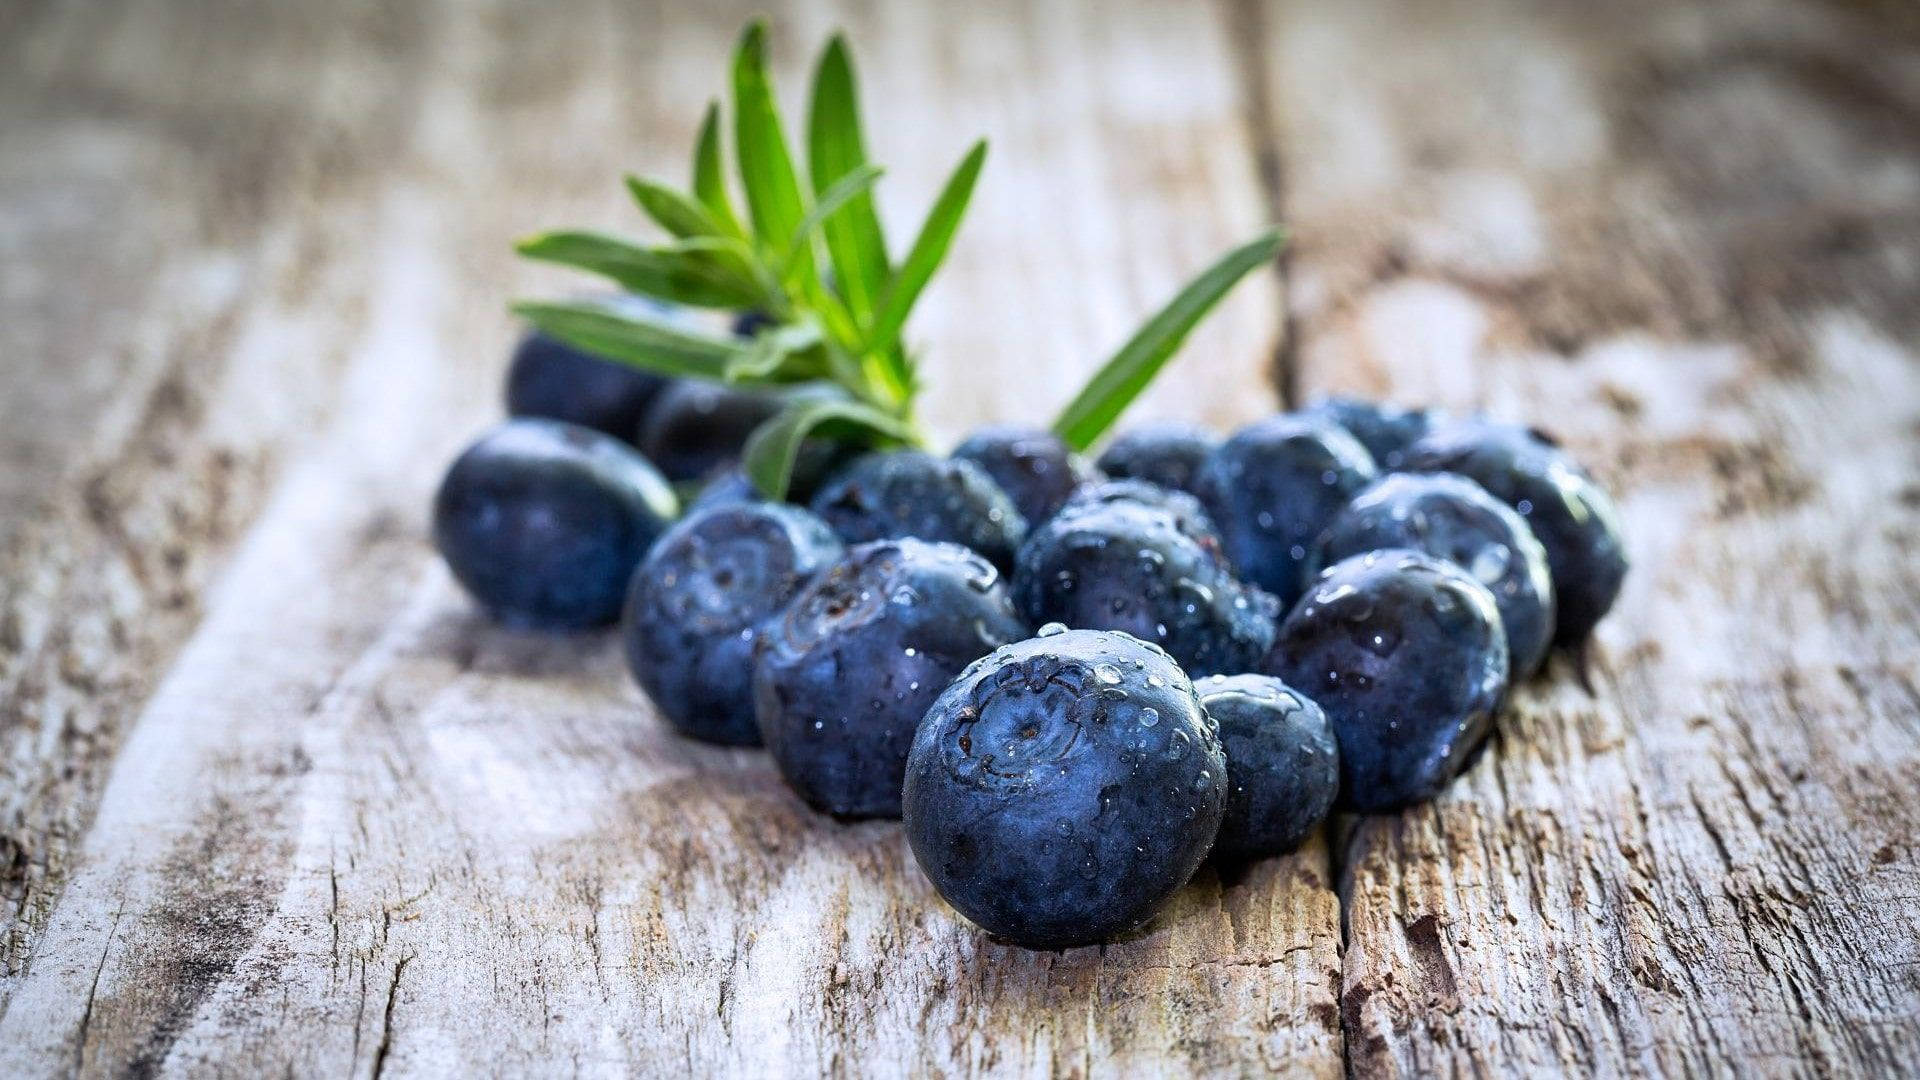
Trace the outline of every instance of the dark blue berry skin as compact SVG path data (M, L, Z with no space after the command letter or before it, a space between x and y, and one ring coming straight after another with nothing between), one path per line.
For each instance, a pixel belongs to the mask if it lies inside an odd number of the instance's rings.
M998 426L976 430L953 451L953 458L974 462L1003 489L1032 528L1051 517L1082 486L1101 478L1080 456L1072 452L1058 436L1043 430Z
M1004 572L1011 570L1014 554L1027 531L1026 520L998 485L973 462L938 457L921 451L905 450L864 455L829 480L813 497L811 507L850 544L904 536L959 544L978 552Z
M433 533L436 546L464 588L499 621L513 625L558 629L584 628L612 622L618 617L628 580L654 540L664 531L677 508L670 486L644 458L618 439L590 429L543 418L515 418L500 424L469 447L449 468L434 501Z
M951 906L991 934L1030 949L1060 949L1106 941L1146 923L1188 881L1213 844L1224 806L1226 758L1188 678L1167 654L1124 634L1050 627L1040 636L999 650L955 679L929 711L913 742L904 785L905 831L921 869Z
M697 380L682 380L665 389L648 409L639 426L635 445L674 482L689 482L703 479L738 459L745 442L754 429L780 411L786 401L775 392L743 390Z
M646 409L673 380L617 362L594 356L536 330L525 337L515 349L506 380L506 405L509 415L556 419L595 429L623 440L631 440Z
M1615 601L1629 565L1618 512L1612 499L1570 456L1540 434L1518 426L1479 420L1462 420L1436 430L1408 451L1407 468L1412 471L1457 473L1472 478L1496 498L1517 509L1546 550L1556 602L1555 640L1570 646L1584 641Z
M1395 473L1384 476L1361 492L1326 530L1316 548L1316 568L1372 550L1407 547L1454 562L1486 586L1493 595L1507 635L1512 679L1519 681L1535 671L1550 648L1554 627L1554 595L1545 551L1521 516L1469 479L1452 474Z
M1300 411L1301 416L1326 420L1346 430L1367 449L1380 471L1391 471L1403 467L1406 450L1430 431L1444 417L1436 410L1403 408L1349 397L1334 396L1322 399Z
M742 468L735 466L723 469L705 480L688 504L686 513L690 515L697 511L720 505L763 502L764 497Z
M1178 519L1182 529L1204 540L1210 552L1223 568L1230 566L1210 517L1196 498L1186 492L1137 479L1117 479L1091 484L1081 488L1071 497L1063 508L1126 501L1166 510Z
M731 324L732 333L738 338L751 338L757 336L760 331L774 325L774 319L764 312L757 310L748 310L737 313Z
M967 664L1028 633L995 569L975 553L955 545L902 539L862 544L804 588L763 632L754 670L754 707L761 736L790 786L815 809L844 818L899 817L902 773L914 731L934 699Z
M1097 460L1096 465L1105 474L1116 479L1140 479L1169 489L1197 493L1196 481L1200 468L1219 445L1219 439L1204 429L1181 424L1161 423L1139 427L1116 437Z
M756 745L760 742L752 694L753 655L764 622L776 616L810 579L845 556L844 545L821 520L803 509L785 504L754 502L712 506L691 512L661 538L633 576L622 621L628 667L661 714L685 735L721 744Z
M1241 577L1277 595L1283 604L1290 604L1305 588L1311 547L1324 529L1358 490L1374 479L1377 470L1365 448L1343 429L1326 421L1281 415L1247 426L1233 435L1205 463L1198 478L1198 494L1219 530L1224 548Z
M1338 747L1325 714L1318 704L1274 678L1256 673L1200 679L1195 685L1209 718L1217 724L1227 763L1228 789L1223 818L1212 856L1217 863L1240 863L1292 851L1321 824L1335 802L1340 782Z
M857 444L813 438L804 443L794 465L786 501L804 505L826 477L859 456L863 451ZM703 480L688 506L688 512L721 503L762 502L765 497L740 465L732 465L720 469Z
M1407 549L1387 549L1349 558L1329 568L1282 622L1263 671L1308 694L1325 710L1339 745L1343 806L1364 813L1392 811L1430 798L1447 784L1490 731L1494 712L1508 685L1508 645L1493 598L1486 588L1453 563Z
M1271 596L1240 583L1228 569L1218 544L1192 497L1132 481L1092 487L1031 533L1018 554L1013 593L1023 614L1035 624L1058 622L1077 629L1122 631L1165 648L1187 671L1197 676L1251 670L1270 648L1279 604ZM1130 489L1136 487L1158 496L1159 502L1142 501Z

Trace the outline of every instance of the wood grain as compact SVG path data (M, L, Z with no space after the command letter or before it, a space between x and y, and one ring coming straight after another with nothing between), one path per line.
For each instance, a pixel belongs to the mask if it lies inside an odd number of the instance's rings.
M1432 807L1354 824L1338 854L1346 933L1341 1014L1353 1074L1563 1073L1896 1075L1920 1070L1920 950L1912 929L1920 895L1919 812L1910 796L1920 775L1920 644L1916 640L1920 361L1912 351L1920 308L1920 53L1906 28L1870 9L1797 4L1541 6L1517 3L1287 5L1270 19L1265 54L1284 161L1285 214L1297 233L1289 282L1298 381L1310 391L1338 387L1528 419L1557 432L1621 494L1636 566L1617 612L1601 627L1589 696L1564 662L1517 697L1491 753Z
M803 811L759 756L676 740L646 710L606 637L540 638L496 630L471 611L422 541L422 510L441 463L491 417L509 327L492 312L518 289L565 287L562 277L534 277L505 255L511 236L554 222L632 223L615 181L624 167L680 171L690 131L745 13L581 4L563 19L521 8L417 8L421 36L393 44L408 110L391 146L334 160L363 193L351 206L290 209L300 229L352 223L356 291L346 298L294 292L291 302L317 318L344 306L356 319L279 335L283 349L317 337L343 356L323 430L299 444L119 751L80 856L32 883L36 897L64 886L50 915L26 925L0 1028L0 1073L384 1073L673 1072L1085 1073L1100 1068L1339 1071L1337 906L1321 843L1228 886L1203 878L1151 932L1105 949L1040 956L989 944L943 909L913 867L896 825L839 826ZM933 359L935 427L952 433L994 414L1039 420L1085 367L1204 260L1257 229L1266 213L1222 12L1006 4L963 12L806 9L775 27L787 76L833 22L856 24L882 155L911 164L887 183L899 236L975 129L995 137L995 165L952 269L916 330ZM1253 288L1197 343L1217 381L1168 388L1150 408L1240 420L1270 407L1257 360L1271 349L1278 292ZM172 13L139 30L192 42L207 29ZM97 780L65 795L67 814L87 814ZM979 34L987 52L951 48ZM317 53L318 78L340 61Z
M791 107L815 42L843 25L857 44L896 246L974 133L994 140L973 215L913 331L930 364L929 421L945 437L984 419L1044 420L1088 366L1189 273L1275 216L1295 232L1283 277L1247 285L1137 412L1236 424L1273 408L1272 390L1354 389L1531 419L1554 429L1622 495L1637 567L1593 651L1591 695L1566 659L1520 695L1483 761L1431 808L1352 822L1231 882L1206 872L1147 933L1107 948L1037 956L986 942L930 894L894 825L839 826L805 812L759 755L676 740L648 711L605 635L546 638L489 627L464 601L424 542L424 505L444 461L497 414L508 296L576 287L507 255L512 236L559 223L638 229L616 181L627 169L675 177L748 5L434 3L14 4L0 18L0 675L0 1075L1043 1074L1897 1074L1920 1070L1920 810L1920 593L1913 570L1920 501L1920 36L1901 4L1534 5L1508 2L793 4L774 21L775 62Z

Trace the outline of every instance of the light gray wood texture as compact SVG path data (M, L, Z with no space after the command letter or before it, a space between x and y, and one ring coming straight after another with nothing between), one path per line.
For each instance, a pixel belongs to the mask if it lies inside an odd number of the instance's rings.
M797 4L774 14L775 58L792 113L814 48L836 26L854 37L896 244L975 133L994 141L973 214L913 330L930 363L929 422L945 438L987 418L1042 421L1135 321L1213 255L1277 218L1296 236L1277 273L1248 283L1134 413L1238 424L1295 397L1342 388L1529 419L1556 431L1621 494L1637 566L1593 650L1591 695L1565 660L1519 694L1487 756L1433 807L1353 822L1228 882L1207 870L1145 934L1105 949L1034 955L989 943L939 904L892 824L834 825L799 806L760 755L676 740L648 711L605 634L556 639L497 630L472 612L424 542L425 504L444 462L497 414L510 296L564 291L576 281L511 258L512 237L559 223L640 229L616 181L627 170L677 177L748 4L22 2L0 14L0 1075L1053 1074L1887 1074L1920 1070L1920 651L1914 554L1920 496L1920 25L1903 3L1548 4L1440 2Z

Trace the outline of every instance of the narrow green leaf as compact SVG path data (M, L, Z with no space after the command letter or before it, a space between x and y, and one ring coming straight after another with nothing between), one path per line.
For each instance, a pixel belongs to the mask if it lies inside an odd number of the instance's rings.
M844 176L825 192L819 195L813 207L795 231L780 265L779 275L783 280L789 277L801 254L809 248L814 232L825 223L830 224L837 213L844 211L852 200L867 193L884 172L875 165L865 165Z
M779 283L744 241L730 236L696 236L677 240L653 249L662 253L692 255L704 265L709 264L725 275L729 288L748 290L757 298L752 306L767 306L777 308L784 296Z
M1088 448L1151 381L1197 323L1249 272L1272 261L1284 240L1281 231L1275 228L1226 255L1187 285L1172 301L1146 322L1118 352L1098 370L1056 420L1052 429L1076 451Z
M867 341L868 351L884 353L894 348L913 305L949 249L986 156L987 144L983 141L977 142L960 164L937 199L899 271L890 284L876 313Z
M910 442L914 433L904 422L868 405L844 399L811 397L797 400L755 430L744 446L743 466L756 487L769 499L784 499L790 484L795 461L807 437L826 426L874 436L888 442Z
M843 352L851 354L859 351L861 333L842 301L818 281L802 282L805 305L820 321L824 330ZM858 371L858 363L854 361L847 370Z
M734 211L728 194L720 146L719 125L719 102L714 102L709 105L697 139L693 180L693 191L715 221L729 235L745 239L747 235Z
M679 238L726 235L707 208L696 200L653 181L629 174L626 183L636 202L655 222L672 235Z
M805 202L788 148L767 67L764 23L756 21L747 28L737 52L733 69L736 157L759 244L763 251L777 252L786 244L805 217ZM805 269L811 270L811 256L803 256Z
M767 328L757 335L749 344L746 350L728 363L725 370L725 378L731 382L794 381L790 379L775 380L775 376L821 343L821 333L817 325L808 322ZM818 371L796 370L791 373L797 377L817 375Z
M816 70L809 116L809 168L815 192L821 194L866 164L855 73L845 39L837 34L824 50ZM869 321L892 275L883 232L870 192L860 191L849 202L845 211L827 222L824 230L838 285L853 315L863 324Z
M631 305L584 301L567 303L527 302L515 303L513 310L538 328L589 353L668 375L723 380L728 366L748 349L747 343L703 335L675 322L671 317L637 310Z
M649 248L617 238L590 232L549 232L525 239L517 247L527 257L577 268L609 277L625 289L692 306L737 309L751 306L761 300L762 290L750 279L741 278L739 260L721 255L724 247L694 240L667 247Z

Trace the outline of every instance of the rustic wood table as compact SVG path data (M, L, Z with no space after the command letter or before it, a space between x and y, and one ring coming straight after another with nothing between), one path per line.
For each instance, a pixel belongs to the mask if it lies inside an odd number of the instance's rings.
M912 329L931 360L930 419L945 438L987 418L1044 421L1094 362L1192 271L1274 218L1296 238L1275 272L1245 285L1135 413L1236 425L1295 397L1340 388L1533 419L1555 431L1621 495L1636 567L1593 652L1590 694L1564 658L1519 692L1491 751L1435 805L1352 822L1230 881L1205 870L1148 934L1107 948L1038 955L989 943L937 901L892 823L841 826L805 811L761 756L672 738L629 684L612 637L516 635L475 616L423 537L426 500L451 454L497 415L512 297L571 289L574 279L515 260L512 237L563 223L641 231L620 173L683 174L694 126L753 7L745 3L11 0L0 12L0 1075L968 1074L1912 1074L1920 1053L1920 18L1907 2L1635 2L802 3L775 14L776 63L791 110L818 42L845 25L861 60L886 213L905 227L976 132L994 151L952 264Z

